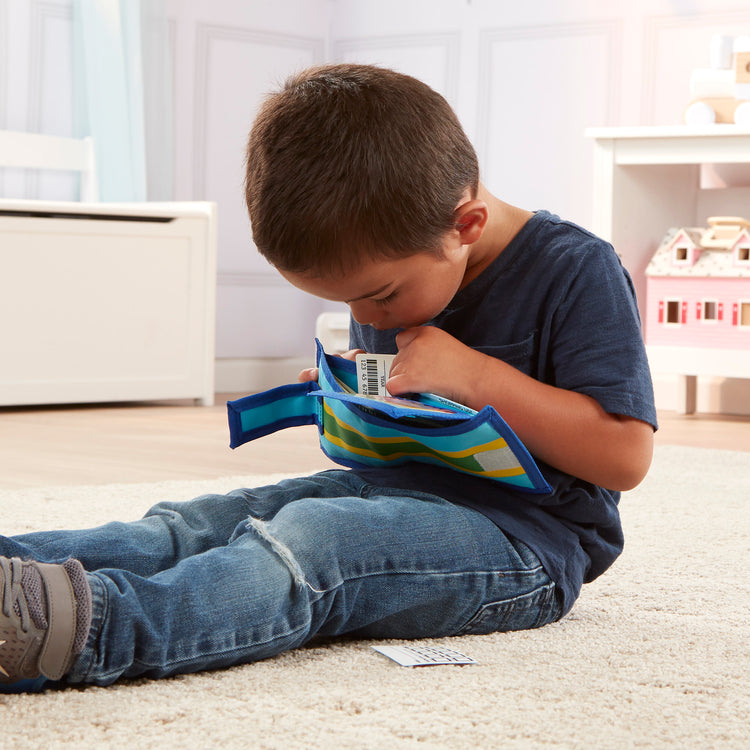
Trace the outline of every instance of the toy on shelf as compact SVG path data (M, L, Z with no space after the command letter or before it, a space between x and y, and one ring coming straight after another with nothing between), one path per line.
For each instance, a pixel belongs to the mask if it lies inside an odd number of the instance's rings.
M711 67L694 69L690 82L691 101L684 114L685 124L693 126L704 126L716 123L733 123L750 127L750 35L734 37L716 34L711 41Z
M740 217L710 217L706 228L682 227L669 230L647 267L646 345L652 370L677 374L682 392L678 396L678 410L686 414L695 410L696 375L750 378L750 221Z

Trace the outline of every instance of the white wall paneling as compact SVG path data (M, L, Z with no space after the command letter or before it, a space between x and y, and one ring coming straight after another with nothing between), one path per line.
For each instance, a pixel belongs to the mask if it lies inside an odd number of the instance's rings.
M73 134L72 108L72 19L71 0L32 0L28 3L17 0L0 0L0 73L4 79L0 83L0 127L15 130L69 136ZM62 172L37 172L15 169L5 169L0 182L0 196L18 198L71 199L77 196L77 184L73 175Z
M460 34L456 32L442 33L408 34L381 36L366 38L336 39L332 45L334 60L344 62L356 62L379 65L392 68L416 77L423 81L439 92L456 108L458 99Z
M7 115L8 101L7 97L8 63L8 29L9 29L7 0L0 0L0 129L7 129ZM2 185L2 177L3 173L0 169L0 188Z
M28 77L27 130L31 132L68 136L73 135L73 105L72 10L70 5L36 0L30 3L30 35ZM63 172L59 173L29 170L26 175L26 193L27 197L66 200L75 200L79 192L75 175Z
M487 184L501 198L530 209L547 208L587 226L591 218L591 196L589 190L577 190L576 185L589 185L593 162L592 146L584 137L584 130L591 122L614 123L619 116L618 83L621 72L622 26L618 20L602 22L484 30L480 33L479 56L479 132L477 142Z
M194 191L196 195L212 190L226 190L226 176L234 174L241 181L242 163L248 126L264 95L282 82L290 72L323 61L324 39L264 33L246 29L198 24L195 54L195 150ZM238 187L236 182L229 189Z
M324 55L324 39L264 32L234 27L199 24L196 29L195 70L193 197L210 197L220 204L217 311L217 354L218 358L257 357L287 357L303 351L312 338L310 316L301 313L306 308L320 309L320 303L312 302L295 290L277 282L278 276L253 249L243 198L243 166L247 133L255 112L266 93L278 87L292 71L322 62ZM300 312L296 320L287 320L289 310ZM268 320L279 322L269 327Z
M594 209L593 144L583 136L587 127L679 124L688 99L691 70L708 64L711 34L750 34L750 7L738 0L613 0L604 4L583 0L536 0L532 3L512 3L499 0L166 0L174 67L175 200L214 200L218 205L217 384L248 391L259 372L265 384L272 360L287 363L310 357L315 315L333 306L313 300L285 284L254 250L243 200L242 167L246 134L262 96L298 68L325 61L356 61L386 65L417 76L442 93L454 107L479 153L483 179L500 197L529 208L547 208L590 227ZM70 135L72 124L72 72L69 34L72 0L0 0L0 127ZM66 177L42 177L36 186L9 169L0 178L0 197L65 197L71 186ZM717 198L710 209L722 208Z

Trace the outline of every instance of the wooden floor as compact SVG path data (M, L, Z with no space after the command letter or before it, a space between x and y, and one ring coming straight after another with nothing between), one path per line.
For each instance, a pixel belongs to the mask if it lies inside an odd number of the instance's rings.
M314 426L291 428L232 450L228 446L225 397L219 397L215 407L199 407L184 403L137 404L93 406L25 407L0 408L0 490L62 485L151 482L169 479L209 479L222 476L265 473L317 471L334 466L320 451ZM663 411L660 415L660 429L656 437L657 444L673 444L750 451L750 418L701 414L685 416Z

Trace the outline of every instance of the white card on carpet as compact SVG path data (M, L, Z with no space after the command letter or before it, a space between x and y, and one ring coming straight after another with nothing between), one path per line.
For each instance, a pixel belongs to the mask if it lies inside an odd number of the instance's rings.
M385 646L372 646L373 649L403 666L425 666L477 664L476 660L455 650L442 647L408 646Z

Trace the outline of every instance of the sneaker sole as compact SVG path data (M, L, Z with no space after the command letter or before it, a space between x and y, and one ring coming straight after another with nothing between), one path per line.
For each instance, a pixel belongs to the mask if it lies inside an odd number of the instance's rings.
M43 687L49 680L43 676L39 676L38 678L21 680L13 683L3 684L0 683L0 694L5 693L33 693L42 691Z

